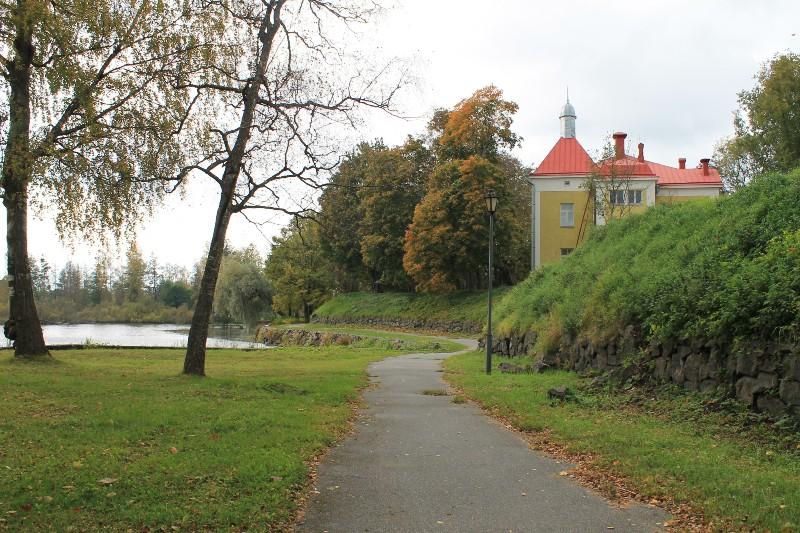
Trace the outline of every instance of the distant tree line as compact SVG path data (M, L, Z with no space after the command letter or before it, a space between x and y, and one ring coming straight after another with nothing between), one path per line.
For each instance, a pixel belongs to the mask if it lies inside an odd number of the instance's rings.
M200 275L204 261L200 261L192 271L176 265L159 263L154 255L145 260L134 242L127 250L124 263L114 267L106 256L99 256L92 267L85 267L70 261L60 268L56 268L43 256L30 262L34 293L44 321L51 322L151 322L188 323L197 297ZM223 258L220 280L217 286L213 319L217 322L235 322L251 325L263 319L271 318L272 291L265 275L263 258L253 246L242 250L226 248Z
M498 283L514 284L529 273L529 190L525 179L530 170L509 153L522 139L510 129L518 105L504 99L500 89L490 86L479 90L449 110L437 109L422 136L409 136L402 145L389 147L380 140L361 144L344 158L320 198L318 214L297 219L273 239L272 251L267 261L267 271L274 288L273 308L280 313L293 313L300 309L307 320L311 310L333 292L372 290L443 292L480 289L487 284L488 225L484 197L488 189L494 189L500 197L496 231L497 261L494 277Z

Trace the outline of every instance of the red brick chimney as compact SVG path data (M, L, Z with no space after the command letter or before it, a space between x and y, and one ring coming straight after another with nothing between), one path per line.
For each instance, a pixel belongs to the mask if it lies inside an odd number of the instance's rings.
M639 142L638 147L638 161L643 163L645 161L644 156L644 143Z
M679 158L678 163L679 161L679 169L686 169L686 163L687 159L685 158Z
M627 134L623 132L617 132L612 135L615 141L615 159L618 160L625 158L625 149L624 145Z
M710 159L708 158L704 158L700 160L700 161L702 165L703 173L704 177L709 175L709 165Z

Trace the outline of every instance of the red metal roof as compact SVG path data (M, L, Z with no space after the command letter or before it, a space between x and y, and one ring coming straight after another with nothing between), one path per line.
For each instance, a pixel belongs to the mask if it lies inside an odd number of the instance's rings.
M600 162L597 166L597 170L600 175L607 176L613 175L619 177L631 178L636 177L652 177L656 175L647 162L641 162L636 158L627 156L619 160L611 159Z
M681 169L656 163L648 162L648 164L658 177L658 185L700 185L717 186L722 187L722 182L720 174L716 168L709 167L709 175L703 175L703 168Z
M681 169L648 161L640 162L638 158L627 155L622 160L607 160L596 165L588 154L575 138L565 138L561 137L531 176L572 175L588 175L595 171L603 175L611 175L612 167L617 174L633 177L656 177L658 185L671 185L722 186L722 180L717 169L709 167L709 175L703 175L703 168L693 168Z
M532 174L533 176L556 175L575 175L590 174L593 170L594 164L591 158L585 150L575 138L562 138L561 137L555 145L537 168Z

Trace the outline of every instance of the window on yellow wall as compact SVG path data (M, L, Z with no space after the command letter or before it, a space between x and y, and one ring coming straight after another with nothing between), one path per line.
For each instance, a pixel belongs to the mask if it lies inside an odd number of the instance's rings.
M574 227L574 203L561 203L560 206L560 227Z
M642 190L628 190L627 193L627 203L630 205L640 205L642 202Z
M572 253L574 249L575 248L561 248L560 251L560 255L562 258Z

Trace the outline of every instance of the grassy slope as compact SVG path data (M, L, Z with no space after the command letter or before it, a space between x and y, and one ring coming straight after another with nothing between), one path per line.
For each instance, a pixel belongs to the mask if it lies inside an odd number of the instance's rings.
M385 331L369 328L348 327L344 326L313 323L311 324L283 324L275 327L295 330L300 329L323 332L329 331L362 337L364 339L354 345L361 347L390 347L392 340L401 340L405 342L405 349L424 352L438 351L447 352L454 352L463 349L463 344L440 337L422 337L413 334L393 331Z
M134 530L163 528L264 531L291 518L299 493L305 487L309 461L345 430L360 387L366 384L365 367L369 362L401 352L369 348L345 347L311 348L302 347L249 352L211 350L208 356L208 379L180 377L181 350L84 350L58 353L54 363L15 362L7 352L0 356L0 401L4 413L0 423L0 529L37 531L48 530ZM98 482L106 477L119 480L107 486Z
M755 530L800 531L800 442L795 435L781 439L772 434L758 434L764 428L757 425L748 428L747 415L707 412L696 395L679 393L641 402L628 402L623 394L580 396L581 402L554 406L547 399L548 388L564 385L574 389L583 382L577 375L565 372L516 375L483 373L483 353L469 353L445 360L446 379L488 408L506 416L518 429L535 432L550 430L550 438L573 452L592 454L596 464L627 477L638 490L651 497L692 503L720 528L724 521L737 530L743 524Z
M500 334L533 330L540 332L538 349L547 350L565 333L599 340L619 332L624 324L640 325L645 335L661 339L699 336L729 342L738 337L748 339L800 339L800 208L800 170L788 175L764 176L735 194L719 200L690 202L672 206L657 206L640 215L631 216L594 231L589 241L564 261L546 267L513 288L498 305L496 317Z
M322 305L315 313L316 317L339 319L383 318L394 319L456 321L468 321L481 325L486 319L486 291L460 292L448 294L372 293L365 292L341 294ZM508 292L508 288L495 289L495 301L499 301Z

